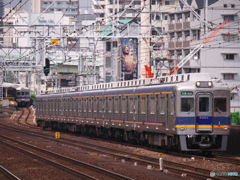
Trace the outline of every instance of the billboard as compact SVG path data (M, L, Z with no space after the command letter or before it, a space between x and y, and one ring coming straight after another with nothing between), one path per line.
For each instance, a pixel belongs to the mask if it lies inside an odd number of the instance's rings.
M136 38L122 38L122 44L121 42L122 49L121 56L122 68L121 79L126 80L130 80L139 78L138 77L138 39Z

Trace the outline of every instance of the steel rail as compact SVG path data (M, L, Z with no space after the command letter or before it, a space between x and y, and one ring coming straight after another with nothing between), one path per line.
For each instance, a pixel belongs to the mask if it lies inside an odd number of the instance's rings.
M2 166L0 164L0 172L1 172L6 176L8 176L6 177L10 180L22 180L19 178L11 172Z
M88 169L90 169L96 172L103 173L115 179L132 180L131 178L118 174L113 172L96 166L80 161L77 160L69 157L52 152L27 143L17 140L1 135L0 136L0 137L13 141L14 141L25 146L29 146L28 147L44 153L55 157L63 160L68 161L77 165L84 167ZM28 152L28 154L41 158L40 156L37 155L31 152ZM53 161L49 160L45 158L42 158L43 159L47 161L50 161L50 163L56 163ZM19 149L22 151L26 152L27 151L20 148ZM66 166L59 164L57 165L62 166L66 167ZM5 142L4 142L5 144L9 144ZM16 147L14 148L18 148L19 147ZM2 142L4 141L0 141ZM11 146L13 146L12 144ZM75 169L74 171L76 171Z

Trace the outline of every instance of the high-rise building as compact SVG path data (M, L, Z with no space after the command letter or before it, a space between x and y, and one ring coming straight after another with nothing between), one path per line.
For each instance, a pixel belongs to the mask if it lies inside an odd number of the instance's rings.
M78 2L80 1L76 0L71 0L71 4L69 1L70 0L56 0L54 4L50 7L48 6L54 1L55 0L41 0L40 4L41 10L40 10L41 12L46 11L45 13L46 13L62 12L65 15L63 16L68 16L72 18L72 22L76 22L77 21L78 7L79 7ZM49 7L47 10L45 9L48 7Z
M31 13L41 13L41 0L31 0Z
M195 54L183 67L178 70L177 74L194 73L211 73L212 78L216 78L216 81L226 84L231 88L235 87L236 91L231 91L231 111L240 111L240 94L237 85L240 85L240 70L239 31L239 21L240 17L238 8L240 5L240 1L234 0L223 1L213 0L207 0L208 4L205 5L203 0L192 0L188 1L189 5L198 13L202 20L206 20L208 23L207 28L205 28L205 23L196 18L191 12L190 9L181 3L178 3L176 10L168 15L168 25L166 26L167 40L168 40L166 45L168 49L169 59L171 60L170 67L173 68L185 57L211 33L221 24L230 18L230 20L208 43L204 45L202 49Z

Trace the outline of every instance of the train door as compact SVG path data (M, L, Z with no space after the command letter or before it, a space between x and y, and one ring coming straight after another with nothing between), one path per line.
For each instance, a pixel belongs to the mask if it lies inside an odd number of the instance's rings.
M93 117L94 119L98 119L98 98L96 97L94 98L93 99Z
M196 111L195 130L197 132L213 132L213 120L212 116L213 113L212 108L213 98L211 93L197 93L196 96L195 101L196 103L195 108L196 106Z
M88 99L86 98L81 99L83 100L82 104L83 110L83 118L86 119L87 117L87 103Z
M168 94L167 97L167 110L168 108L167 112L167 116L168 128L171 133L173 130L174 124L175 126L174 117L174 102L172 101L174 101L173 97L174 98L172 93L170 94Z
M149 109L148 114L149 123L155 123L157 122L156 115L156 109L157 105L156 96L154 93L153 95L149 95L149 107L148 105Z
M139 102L140 100L139 106L140 104L140 110L139 114L138 118L139 116L139 121L142 122L147 122L147 97L146 95L142 95L141 97L140 95L140 98Z
M113 97L109 96L111 97L107 97L106 100L107 102L105 103L107 103L106 116L107 119L110 120L112 119L113 109Z
M114 111L113 109L114 113L113 111L114 117L112 117L116 120L119 120L120 118L119 103L119 97L117 96L115 97L114 98Z
M166 106L165 104L166 108L166 130L170 131L169 130L169 94L166 94L166 98L165 96L166 102Z
M128 120L127 104L127 96L122 96L121 101L121 119L124 121Z
M88 110L87 108L88 112L88 113L87 117L91 119L92 117L92 99L90 96L88 99Z

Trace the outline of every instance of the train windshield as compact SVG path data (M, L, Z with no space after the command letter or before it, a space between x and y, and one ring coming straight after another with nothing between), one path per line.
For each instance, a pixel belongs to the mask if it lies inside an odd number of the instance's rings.
M21 93L19 92L17 92L18 97Z
M200 97L199 100L199 112L208 112L209 110L209 98L207 97Z
M193 112L194 110L194 98L181 98L181 111L184 112L189 112L189 111Z
M214 101L214 111L217 112L226 112L226 98L215 98Z

